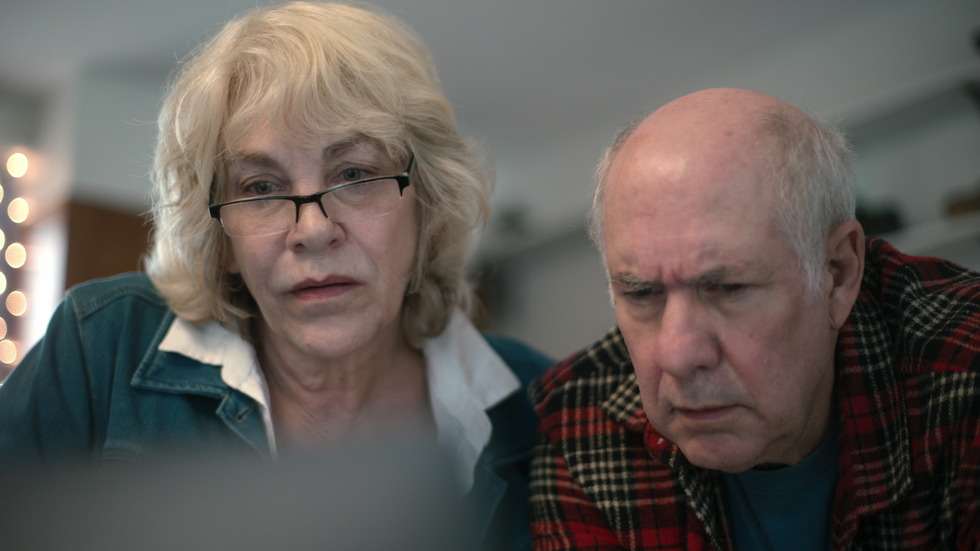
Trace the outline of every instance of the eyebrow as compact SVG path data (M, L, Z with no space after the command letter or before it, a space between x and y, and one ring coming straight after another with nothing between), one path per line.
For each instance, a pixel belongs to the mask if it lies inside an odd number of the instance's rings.
M338 156L370 140L363 136L344 137L343 138L324 147L321 153L321 159L326 161ZM229 160L229 165L234 164L243 164L265 168L275 168L280 165L273 156L263 152L252 152L233 155Z
M684 281L682 285L697 287L707 285L717 284L724 280L734 269L730 266L718 266L695 276ZM610 279L612 283L617 284L625 288L630 289L649 287L664 287L663 281L657 280L653 280L642 278L627 272L622 272L610 275Z
M236 164L254 166L266 168L275 168L279 166L279 163L270 155L263 153L248 153L246 154L236 155L229 159L228 164L229 167Z
M343 139L324 148L321 155L323 160L327 160L340 155L354 148L368 140L362 136Z

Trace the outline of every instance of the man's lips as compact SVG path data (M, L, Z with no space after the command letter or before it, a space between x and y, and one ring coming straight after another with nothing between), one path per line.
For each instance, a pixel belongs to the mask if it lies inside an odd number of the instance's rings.
M675 407L674 411L686 418L690 420L706 422L719 420L733 412L736 407L735 405L712 405L710 406L682 407Z

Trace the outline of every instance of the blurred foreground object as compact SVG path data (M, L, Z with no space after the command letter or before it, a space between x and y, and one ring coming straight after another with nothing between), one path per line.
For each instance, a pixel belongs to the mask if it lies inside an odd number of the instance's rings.
M311 549L364 550L467 550L468 517L459 503L458 487L452 481L449 459L434 449L415 445L353 446L328 453L312 453L270 464L237 456L186 457L150 468L112 468L96 472L84 466L53 471L19 471L0 473L4 496L0 503L0 538L6 551L47 549L100 550L299 550Z

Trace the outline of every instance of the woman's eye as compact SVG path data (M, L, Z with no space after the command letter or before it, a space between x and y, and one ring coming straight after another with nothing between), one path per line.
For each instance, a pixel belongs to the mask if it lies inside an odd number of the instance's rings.
M351 168L344 171L341 175L342 179L348 182L353 182L362 179L362 170L358 169Z
M271 193L275 190L275 186L273 183L266 181L259 181L244 186L246 193L258 195L265 195Z

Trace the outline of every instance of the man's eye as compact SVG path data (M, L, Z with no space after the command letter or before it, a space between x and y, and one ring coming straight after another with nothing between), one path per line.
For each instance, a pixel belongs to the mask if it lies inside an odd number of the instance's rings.
M710 293L725 295L737 295L748 287L744 284L738 283L728 283L726 284L716 284L708 285L705 290Z
M652 288L640 288L626 291L623 294L626 299L638 303L645 302L656 299L659 295L656 289Z

